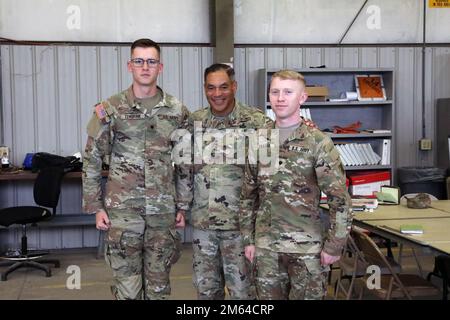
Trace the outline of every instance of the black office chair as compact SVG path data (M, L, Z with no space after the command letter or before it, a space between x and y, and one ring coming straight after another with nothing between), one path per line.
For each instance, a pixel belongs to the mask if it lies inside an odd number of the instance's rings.
M448 291L450 284L450 256L446 255L439 255L435 257L435 261L434 270L428 274L427 279L429 282L432 276L438 277L442 279L442 300L447 300L448 298Z
M0 210L0 225L7 227L14 224L18 224L22 225L21 249L15 254L7 254L0 257L2 259L9 260L7 270L1 273L1 281L6 281L9 274L15 270L24 267L31 267L45 271L47 278L51 276L51 268L43 263L52 264L57 268L61 265L58 260L44 260L39 258L49 253L48 251L36 251L38 250L29 251L27 243L27 225L31 224L34 225L41 221L47 220L52 218L55 212L59 199L61 183L64 173L64 168L58 167L48 167L40 170L34 184L33 192L35 203L39 206L22 206L5 208Z

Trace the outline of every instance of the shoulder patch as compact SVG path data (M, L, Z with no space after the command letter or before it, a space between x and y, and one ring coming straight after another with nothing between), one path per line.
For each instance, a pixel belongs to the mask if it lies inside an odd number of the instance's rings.
M309 119L303 118L303 123L309 127L318 129L317 125L311 120Z
M103 104L101 103L100 103L95 106L95 112L98 119L103 123L109 123L110 121L110 119L107 113Z

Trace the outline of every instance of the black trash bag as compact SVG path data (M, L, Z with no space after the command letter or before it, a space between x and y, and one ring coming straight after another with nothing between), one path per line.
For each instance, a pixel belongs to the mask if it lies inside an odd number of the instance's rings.
M446 170L441 168L431 167L404 167L402 168L398 168L398 178L401 195L412 193L427 193L432 195L439 199L445 199L446 197L445 181L446 175Z
M441 168L431 167L403 167L398 169L398 178L401 183L409 183L426 182L430 181L435 182L441 182L445 180L446 176L446 170Z
M37 172L41 169L49 167L56 167L63 168L64 172L76 171L82 169L82 163L80 159L74 156L61 156L44 152L40 152L33 155L31 169L33 173Z

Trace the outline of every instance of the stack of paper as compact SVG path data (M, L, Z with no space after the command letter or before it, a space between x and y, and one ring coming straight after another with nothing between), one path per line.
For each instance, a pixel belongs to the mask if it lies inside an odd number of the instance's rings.
M310 114L310 109L308 108L300 108L300 114L303 118L307 119L312 120L311 113Z
M356 211L360 211L371 210L375 209L378 207L378 203L377 199L357 198L352 199L352 209Z
M424 230L423 231L423 226L419 225L413 225L403 224L405 225L401 225L400 228L401 233L408 234L423 234Z

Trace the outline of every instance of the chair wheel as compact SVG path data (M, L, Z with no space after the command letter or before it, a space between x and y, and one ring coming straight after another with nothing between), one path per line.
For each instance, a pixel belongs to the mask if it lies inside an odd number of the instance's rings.
M46 272L46 277L51 277L51 271L47 271L49 272Z

